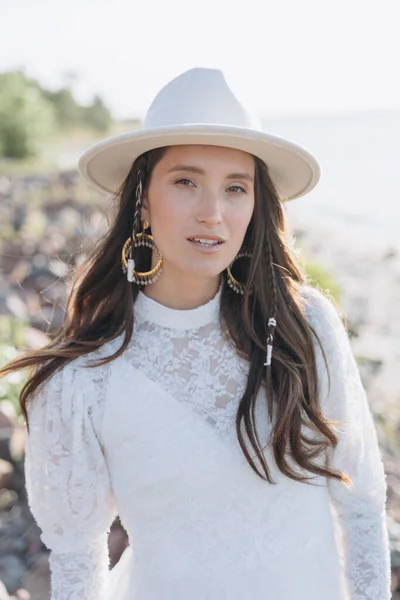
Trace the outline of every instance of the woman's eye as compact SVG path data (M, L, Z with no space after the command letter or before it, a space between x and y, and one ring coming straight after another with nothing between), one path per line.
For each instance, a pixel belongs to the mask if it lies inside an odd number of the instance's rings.
M194 185L192 181L186 178L182 178L175 181L175 184L181 184L187 187L189 185L187 184L191 184ZM246 193L246 190L241 186L237 185L233 185L228 188L228 190L230 190L234 189L235 191L236 194L238 189L241 192Z
M242 192L246 192L246 190L240 186L236 185L234 185L229 188L227 189L230 189L235 188L241 191Z
M192 183L189 179L183 178L178 180L174 183L178 183L187 182ZM185 183L184 185L186 185Z

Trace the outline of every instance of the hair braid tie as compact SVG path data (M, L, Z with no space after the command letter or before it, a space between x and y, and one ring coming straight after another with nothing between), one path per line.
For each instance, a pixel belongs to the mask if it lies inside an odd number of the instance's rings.
M271 361L273 342L273 327L276 327L276 322L275 318L271 317L268 322L268 326L270 330L267 337L267 359L265 363L264 362L264 366L268 366L271 365Z

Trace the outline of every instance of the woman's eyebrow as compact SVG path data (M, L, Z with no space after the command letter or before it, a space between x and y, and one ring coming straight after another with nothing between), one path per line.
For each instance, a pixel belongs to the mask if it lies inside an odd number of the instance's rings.
M168 172L169 173L177 171L184 171L198 174L205 175L204 169L192 165L180 164L169 169ZM233 173L226 176L226 179L240 179L249 181L253 183L255 179L249 174L244 172L242 173L236 172L238 173Z

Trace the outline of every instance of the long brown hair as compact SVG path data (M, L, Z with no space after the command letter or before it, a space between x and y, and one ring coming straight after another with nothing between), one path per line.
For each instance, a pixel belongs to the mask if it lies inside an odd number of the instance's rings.
M306 272L297 263L287 239L287 229L282 202L264 162L255 157L255 208L242 245L253 255L248 261L238 261L234 276L245 284L245 293L241 295L232 290L225 280L223 284L220 314L221 324L225 325L239 353L249 361L247 385L239 404L236 420L237 437L248 463L261 478L273 483L256 428L254 409L258 391L263 384L267 392L269 416L272 421L272 407L276 408L276 418L271 438L274 457L279 470L290 478L307 483L310 477L302 476L293 469L287 460L287 447L295 462L310 473L336 479L348 486L350 479L344 474L312 461L330 446L335 448L339 440L329 425L337 423L323 417L318 396L317 370L312 334L317 338L327 367L326 357L318 336L305 317L300 296L300 287L308 284ZM135 300L141 286L128 282L121 269L120 257L123 243L131 235L139 168L146 191L153 169L168 148L162 147L145 153L136 160L124 182L114 197L115 203L107 233L95 245L85 263L78 268L68 300L63 324L43 349L27 352L0 369L0 376L29 367L29 376L20 394L20 406L29 430L27 403L37 388L59 369L76 358L94 351L124 333L122 345L115 353L93 364L91 368L110 362L123 353L133 334ZM274 337L274 359L270 367L264 368L268 332L268 317L279 315ZM151 261L143 248L138 248L135 259L137 271L150 270ZM254 462L241 431L242 422L261 469ZM306 425L319 435L310 440L304 436L302 425Z

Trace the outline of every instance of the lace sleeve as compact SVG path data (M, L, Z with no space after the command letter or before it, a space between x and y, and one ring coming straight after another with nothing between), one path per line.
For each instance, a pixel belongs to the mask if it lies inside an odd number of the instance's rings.
M91 386L85 391L84 385L78 383L78 373L74 361L53 375L41 388L29 402L28 409L30 432L26 437L25 471L26 489L30 509L42 532L41 539L50 550L51 588L51 600L104 600L109 567L108 534L116 512L107 466L85 404L85 397L96 392Z
M329 391L325 364L317 342L316 349L322 411L329 419L344 421L335 428L339 438L339 444L328 452L329 466L347 473L353 482L351 490L336 480L328 479L330 497L340 525L347 582L351 600L389 600L391 596L390 552L386 519L386 478L372 415L346 330L335 307L328 298L315 290L309 296L310 303L308 309L311 322L323 345L329 366L331 387Z

